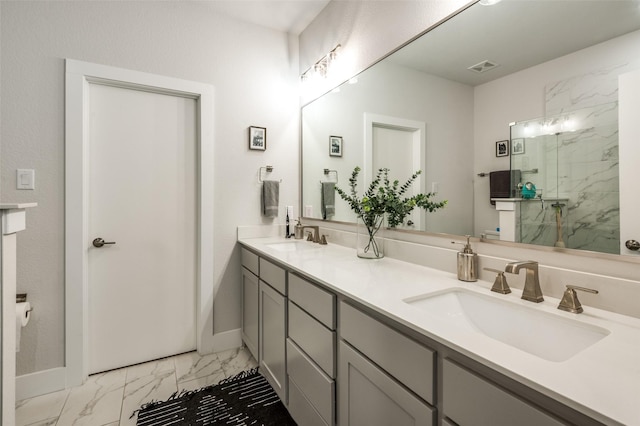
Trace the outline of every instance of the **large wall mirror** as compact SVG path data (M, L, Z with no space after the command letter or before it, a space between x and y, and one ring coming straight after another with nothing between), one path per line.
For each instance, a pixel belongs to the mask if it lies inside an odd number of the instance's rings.
M423 172L413 189L422 192L436 192L435 200L448 200L447 208L431 213L417 213L402 228L418 231L485 237L525 243L610 253L635 255L640 252L628 249L625 242L640 239L640 230L633 216L640 206L633 193L635 168L640 161L638 121L640 89L640 0L598 1L503 0L489 7L476 3L380 61L346 83L302 107L302 211L304 217L352 223L356 219L348 204L335 196L335 213L328 215L323 207L322 183L331 182L346 190L354 167L363 168L358 188L362 190L378 168L389 167L392 177L403 180L419 169ZM501 175L510 177L508 195L497 191ZM535 190L523 197L522 187Z

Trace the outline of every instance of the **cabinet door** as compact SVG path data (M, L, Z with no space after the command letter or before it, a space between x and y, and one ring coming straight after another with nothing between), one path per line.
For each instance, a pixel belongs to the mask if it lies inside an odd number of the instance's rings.
M352 306L341 301L340 306L340 336L378 366L430 404L434 404L435 376L435 352L402 334Z
M463 426L509 426L513 425L526 426L559 426L564 424L544 412L487 381L474 373L446 359L443 363L443 410L445 415L457 424Z
M399 426L429 426L435 424L435 410L427 405L344 342L340 342L339 353L339 370L338 377L339 419L338 423L342 426L386 426L390 425Z
M243 267L242 270L242 300L243 304L242 319L242 338L247 347L255 359L259 360L258 346L259 336L258 324L259 312L259 283L258 279L254 274Z
M259 342L260 366L262 373L272 386L284 404L287 405L286 378L286 352L285 348L286 328L286 298L261 280L259 286Z

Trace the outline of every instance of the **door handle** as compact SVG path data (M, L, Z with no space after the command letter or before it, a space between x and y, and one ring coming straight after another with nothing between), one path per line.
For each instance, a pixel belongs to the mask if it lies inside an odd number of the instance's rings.
M635 240L628 240L625 242L625 246L630 250L634 251L638 251L640 248L640 242L639 242Z
M92 243L94 247L100 248L107 244L117 244L114 242L107 242L102 239L104 238L97 237L99 238L95 238Z

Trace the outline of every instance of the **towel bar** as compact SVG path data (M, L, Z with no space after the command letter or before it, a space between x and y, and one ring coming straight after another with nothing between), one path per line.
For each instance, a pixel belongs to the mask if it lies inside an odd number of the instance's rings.
M336 178L335 179L335 183L338 183L339 180L338 175L338 171L336 170L325 169L327 168L323 169L323 173L328 176L331 173L335 173ZM320 181L321 185L323 182L324 181Z
M271 173L273 170L273 166L267 165L268 166L263 166L259 168L259 173L258 177L259 183L262 183L263 181L262 176L262 172L264 169L266 173ZM282 179L280 179L279 182L282 182Z

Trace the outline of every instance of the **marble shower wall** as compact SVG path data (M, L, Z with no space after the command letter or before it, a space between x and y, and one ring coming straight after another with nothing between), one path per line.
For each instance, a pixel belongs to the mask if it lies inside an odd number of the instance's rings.
M538 173L523 175L523 181L529 180L535 183L545 202L538 200L520 202L520 241L540 245L553 246L558 239L557 222L559 218L562 228L562 240L566 247L612 253L619 253L619 208L617 103L616 102L544 118L550 134L525 139L526 152L519 158L515 156L514 163L522 165L527 163L538 169ZM560 215L557 217L555 203L559 203ZM544 126L538 122L539 129Z
M563 238L566 247L610 253L619 253L619 225L618 132L618 75L638 67L638 64L620 64L549 84L545 91L545 118L528 122L527 132L539 135L532 139L525 132L524 123L511 137L525 137L525 154L512 156L512 167L527 171L537 169L536 173L523 173L522 182L533 181L544 199L551 199L543 205L539 200L522 202L520 206L520 234L522 242L542 245L553 246L557 239L556 218L556 209L552 206L554 198L561 198L563 204L561 217Z

